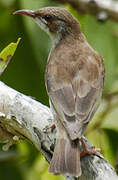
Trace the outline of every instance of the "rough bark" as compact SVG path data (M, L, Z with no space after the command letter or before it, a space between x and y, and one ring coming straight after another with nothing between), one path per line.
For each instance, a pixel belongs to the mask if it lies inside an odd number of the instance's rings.
M53 117L52 113L48 107L35 100L16 91L4 84L4 83L0 82L0 140L2 143L7 142L5 143L7 144L3 145L3 150L8 150L9 146L19 141L20 139L27 140L34 145L37 149L43 153L43 154L49 163L50 161L53 153L55 141L56 141L56 129L52 131L52 130L47 128L53 124ZM118 178L112 166L105 160L101 154L97 153L96 155L89 155L82 158L81 159L82 175L80 178L72 177L65 175L66 180L112 180L117 180ZM89 148L91 145L85 137L84 139L87 147Z

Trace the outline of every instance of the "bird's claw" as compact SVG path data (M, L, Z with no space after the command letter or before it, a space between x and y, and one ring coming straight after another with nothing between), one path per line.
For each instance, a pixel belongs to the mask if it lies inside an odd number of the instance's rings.
M86 155L95 155L97 153L101 153L101 149L96 149L95 146L91 146L91 147L87 149L83 139L82 137L81 140L80 140L82 144L82 152L80 153L80 157L84 157Z

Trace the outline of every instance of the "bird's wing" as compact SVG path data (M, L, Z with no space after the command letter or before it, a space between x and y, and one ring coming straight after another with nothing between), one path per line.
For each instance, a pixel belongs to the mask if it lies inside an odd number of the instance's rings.
M71 83L67 83L59 88L55 89L55 90L50 92L49 95L54 108L56 112L59 116L71 139L75 139L82 136L86 126L96 111L98 102L102 94L104 77L103 73L101 69L98 65L91 62L87 62L87 63L83 65L83 68L79 69L77 74L76 75L73 79Z

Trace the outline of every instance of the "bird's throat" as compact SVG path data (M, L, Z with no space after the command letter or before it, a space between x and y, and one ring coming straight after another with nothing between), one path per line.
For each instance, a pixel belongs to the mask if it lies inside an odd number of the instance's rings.
M52 36L52 38L53 48L54 48L59 45L62 39L62 34L58 34L54 36Z

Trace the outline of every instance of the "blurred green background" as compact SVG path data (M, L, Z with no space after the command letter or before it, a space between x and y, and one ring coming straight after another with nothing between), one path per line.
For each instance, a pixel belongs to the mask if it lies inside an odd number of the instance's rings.
M57 4L54 0L0 0L0 51L11 42L16 42L17 38L20 37L22 38L15 54L7 68L1 77L1 80L11 87L29 96L35 97L36 99L44 104L48 105L48 98L45 87L44 78L44 74L46 62L51 45L51 42L47 34L42 31L30 18L22 16L13 16L11 13L18 9L36 9L47 6L62 6L61 4ZM103 154L108 161L115 167L116 167L118 159L118 93L118 23L112 21L108 21L103 23L97 21L96 18L89 15L80 15L73 9L67 4L62 7L67 8L81 23L83 32L86 36L89 43L104 57L104 61L106 70L106 74L105 85L103 96L100 106L93 120L90 124L86 132L87 138L95 145L101 149ZM48 164L42 155L31 145L27 142L22 142L17 145L13 145L8 152L2 152L2 143L0 146L0 180L62 180L65 179L61 176L54 176L48 173Z

